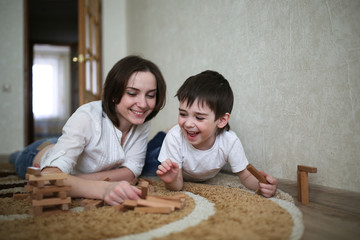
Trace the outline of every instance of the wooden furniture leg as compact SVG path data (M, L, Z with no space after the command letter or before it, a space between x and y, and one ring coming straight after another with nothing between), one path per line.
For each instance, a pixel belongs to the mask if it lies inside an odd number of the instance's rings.
M301 165L298 165L297 172L297 177L298 197L298 201L305 205L309 204L309 190L308 177L308 173L316 173L318 168Z

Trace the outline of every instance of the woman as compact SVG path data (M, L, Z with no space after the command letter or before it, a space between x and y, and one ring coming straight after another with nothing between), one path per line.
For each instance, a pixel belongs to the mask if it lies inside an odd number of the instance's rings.
M15 166L16 171L19 176L24 177L28 166L39 166L44 173L51 173L64 172L70 174L64 184L73 186L70 195L74 197L80 197L96 199L103 199L108 205L118 205L125 199L138 199L141 193L138 189L130 185L128 182L139 176L143 167L146 152L147 140L150 128L149 120L156 116L165 104L166 84L158 67L152 62L137 56L128 56L116 63L107 76L103 91L102 101L97 101L82 105L68 120L64 127L62 136L58 139L41 140L32 144L23 151L10 155L10 160ZM98 181L104 177L110 178L112 182Z

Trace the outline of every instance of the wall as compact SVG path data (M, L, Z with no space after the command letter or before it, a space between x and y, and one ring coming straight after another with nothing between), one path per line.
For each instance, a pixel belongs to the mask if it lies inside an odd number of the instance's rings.
M126 37L126 0L107 0L102 2L102 36L103 66L103 70L102 74L104 83L107 75L107 74L116 62L127 55L127 48Z
M176 122L178 103L174 96L181 83L188 77L206 69L217 70L229 80L235 94L235 103L231 119L231 125L242 141L249 161L275 177L296 180L296 165L301 164L317 167L318 173L310 175L310 182L317 184L360 192L360 99L360 0L332 1L293 0L286 1L250 0L246 1L228 0L182 0L132 0L127 2L127 30L128 53L139 54L154 61L162 70L168 84L168 99L166 107L153 122L152 134L159 130Z
M7 154L11 152L22 148L24 144L24 41L23 26L24 6L22 0L0 0L0 72L0 154Z

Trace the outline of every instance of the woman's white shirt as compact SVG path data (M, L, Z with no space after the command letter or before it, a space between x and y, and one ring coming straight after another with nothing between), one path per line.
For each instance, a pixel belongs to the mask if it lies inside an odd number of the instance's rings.
M150 123L146 122L141 125L133 126L127 136L122 147L119 141L122 136L122 132L115 127L107 116L102 110L101 101L96 101L81 106L68 120L63 129L63 133L54 147L50 148L43 156L41 160L41 170L45 167L57 167L64 172L70 174L80 174L92 173L120 167L125 167L131 170L137 178L140 175L144 164L150 127Z

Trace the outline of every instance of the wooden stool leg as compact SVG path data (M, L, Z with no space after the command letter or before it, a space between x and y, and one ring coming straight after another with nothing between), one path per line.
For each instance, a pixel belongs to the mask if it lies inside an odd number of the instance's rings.
M299 170L297 172L297 181L298 197L298 201L300 202L302 201L301 196L301 174Z
M302 204L308 204L309 202L309 194L308 177L308 173L306 172L301 171L300 173L301 185L301 200Z

